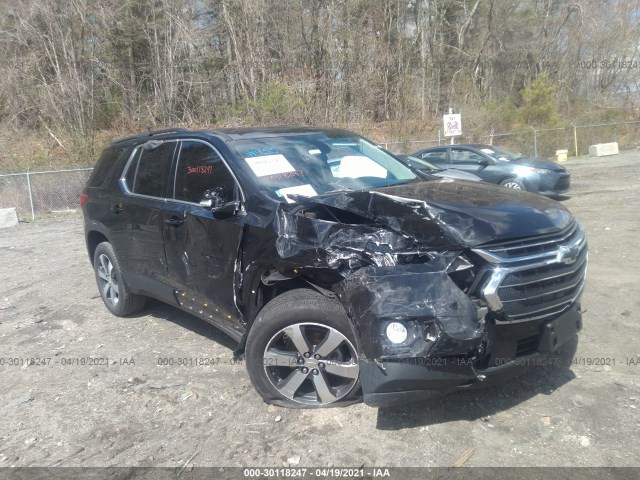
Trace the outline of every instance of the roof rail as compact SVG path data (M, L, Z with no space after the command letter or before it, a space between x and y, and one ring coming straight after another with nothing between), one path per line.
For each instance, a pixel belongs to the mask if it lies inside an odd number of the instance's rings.
M184 128L164 128L166 129L161 129L147 132L128 136L117 139L112 142L112 144L122 143L123 142L134 139L148 137L152 137L156 135L171 133L185 133L191 131Z

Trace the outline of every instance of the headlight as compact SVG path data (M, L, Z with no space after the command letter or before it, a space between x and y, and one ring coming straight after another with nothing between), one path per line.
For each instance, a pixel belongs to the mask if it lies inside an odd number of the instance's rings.
M543 175L543 174L547 174L550 170L537 168L526 166L519 166L515 169L515 173L519 176L527 176L535 173Z

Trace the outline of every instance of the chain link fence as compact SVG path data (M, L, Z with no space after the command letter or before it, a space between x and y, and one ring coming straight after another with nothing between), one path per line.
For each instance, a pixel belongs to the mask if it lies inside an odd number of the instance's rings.
M636 148L640 145L640 120L631 122L624 122L588 125L572 125L567 127L543 129L532 129L528 131L504 133L493 133L479 137L482 143L487 143L496 145L537 157L554 158L556 150L567 150L570 156L588 155L589 146L601 143L617 142L621 150Z
M537 129L532 127L527 130L517 132L472 134L454 138L454 143L479 143L497 145L526 155L543 158L554 158L556 150L568 150L569 155L578 156L588 154L589 145L600 143L618 142L621 150L635 148L640 145L640 121L623 122L587 125L573 125L566 127ZM452 143L451 139L440 136L438 131L438 138L431 140L385 141L379 142L382 147L394 153L411 153L425 148Z
M79 196L90 175L92 168L85 169L57 170L8 174L0 174L0 208L16 207L19 220L35 219L36 215L66 211L79 210Z

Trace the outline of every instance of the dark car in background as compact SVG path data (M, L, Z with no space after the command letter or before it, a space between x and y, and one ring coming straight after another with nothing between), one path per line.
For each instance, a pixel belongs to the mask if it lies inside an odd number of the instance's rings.
M516 190L524 190L542 195L553 196L567 193L570 188L570 173L562 166L550 161L536 159L511 152L506 149L492 145L474 144L460 144L428 148L416 152L411 155L445 169L453 168L476 175L486 182L500 185L504 187Z
M505 381L575 337L581 326L580 300L587 266L587 245L582 226L564 206L552 200L479 182L428 180L364 137L344 130L286 127L199 131L176 129L150 132L117 140L104 150L80 198L88 253L103 302L114 315L125 316L143 309L147 297L156 298L216 326L237 342L236 357L245 356L250 380L266 402L284 406L319 407L348 404L361 399L374 406L418 400Z
M481 181L482 179L476 175L452 168L440 168L426 161L410 155L402 154L395 154L395 156L408 166L423 173L441 178L448 179L475 181Z

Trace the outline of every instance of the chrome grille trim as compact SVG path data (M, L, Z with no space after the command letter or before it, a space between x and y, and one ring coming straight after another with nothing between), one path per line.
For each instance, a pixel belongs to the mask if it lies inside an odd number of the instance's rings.
M478 276L483 278L488 270L489 277L480 288L480 295L487 303L491 311L501 314L502 320L496 319L496 323L512 323L529 321L557 315L570 307L579 297L583 291L588 261L587 243L583 228L576 220L561 232L529 240L514 241L477 248L471 250L489 263ZM535 279L527 280L526 276L519 282L501 285L510 274L521 274L546 267L562 268L562 264L567 265L576 264L560 272L552 270L547 276L542 272L533 272ZM503 295L511 295L518 294L518 288L540 284L543 291L533 296L526 294L526 290L517 298L500 299L500 289L511 289L508 293L503 290ZM543 247L544 251L530 254L508 255L518 250L525 251ZM544 296L557 296L566 291L566 296L550 299L544 303ZM540 305L526 305L526 302L541 298ZM567 277L568 284L562 284L557 279ZM544 291L545 282L550 282L549 289ZM579 278L573 279L569 277L577 274Z
M580 285L580 287L575 295L567 299L552 305L536 310L530 311L525 314L521 314L511 315L516 318L522 316L526 316L528 317L519 321L527 321L545 317L555 315L560 313L565 310L569 306L579 297L582 292L584 288L584 280ZM532 313L536 313L548 310L554 309L563 306L563 307L556 311L535 317L528 316ZM511 323L509 322L501 322L504 323Z
M535 283L539 283L541 281L555 279L570 275L575 273L582 268L587 260L588 254L583 260L576 264L574 268L570 270L557 275L546 276L543 280L532 280L528 282L524 282L513 284L503 285L500 287L518 287L528 285Z
M575 287L584 280L581 278L569 285L558 289L544 292L544 294L551 294L558 293L562 291L571 289ZM524 297L516 299L506 300L502 300L503 304L506 303L510 303L529 300L536 298L538 296L530 296L528 297Z
M504 251L506 252L519 249L528 248L552 244L564 241L575 233L578 228L578 223L576 222L567 228L569 228L569 232L561 232L559 237L546 240L536 241L532 242L514 241L501 244L494 247L488 246L482 248L493 252L500 251Z
M499 249L471 249L490 263L499 264L504 264L528 262L535 260L540 260L539 264L534 266L542 266L554 263L560 263L565 260L559 257L566 256L568 252L575 256L580 253L586 242L586 238L582 230L577 238L567 245L557 241L553 243L559 244L557 248L539 253L529 255L510 257L500 255L494 252ZM535 268L531 265L527 265L524 269ZM565 251L569 248L570 252ZM522 249L526 247L518 247Z

